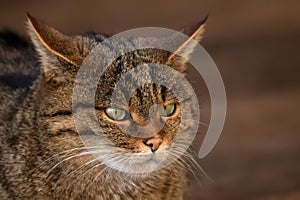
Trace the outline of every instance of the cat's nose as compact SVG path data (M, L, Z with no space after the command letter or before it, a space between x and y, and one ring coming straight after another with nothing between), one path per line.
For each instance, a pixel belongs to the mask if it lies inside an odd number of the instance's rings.
M150 147L152 152L153 152L157 151L159 147L162 142L162 140L161 136L160 136L156 134L157 135L154 135L153 137L149 138L148 137L145 141L144 139L144 144L149 147Z

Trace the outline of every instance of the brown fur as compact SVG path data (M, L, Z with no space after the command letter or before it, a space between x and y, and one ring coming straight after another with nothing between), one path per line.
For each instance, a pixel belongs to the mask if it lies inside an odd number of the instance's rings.
M0 199L150 199L182 199L186 185L186 172L182 158L162 169L149 174L136 176L105 167L97 160L92 162L93 156L89 154L66 160L62 160L87 150L77 148L84 147L75 128L72 111L72 93L76 74L83 60L94 47L105 38L103 35L67 36L29 16L28 21L29 34L39 55L40 67L37 62L30 44L23 49L12 47L1 43L0 51L3 61L1 65L1 76L16 76L19 72L23 79L28 81L21 87L13 87L1 79L0 92L1 109L0 114ZM167 63L175 68L180 67L180 71L185 71L186 63L179 59L169 59L171 55L167 52L148 49L127 54L117 59L103 76L98 85L96 96L96 114L100 125L105 131L106 137L112 141L116 146L130 152L150 151L141 138L129 136L121 132L114 121L108 119L103 111L107 106L107 99L120 75L120 69L125 72L142 63ZM132 96L128 112L133 112L136 117L136 122L146 120L149 108L154 104L164 104L168 101L176 103L176 99L172 93L161 86L151 84L143 86ZM168 146L172 142L180 121L180 113L170 118L169 117L163 130L158 133L162 139L162 145ZM203 29L202 23L193 36L194 39L200 40ZM192 49L187 42L180 50L188 55ZM176 80L170 80L171 84L176 84ZM8 60L13 60L13 64L9 64ZM193 109L187 111L192 115ZM187 130L193 123L186 126ZM31 79L36 79L33 85ZM21 59L21 63L16 62ZM182 136L183 140L187 139Z

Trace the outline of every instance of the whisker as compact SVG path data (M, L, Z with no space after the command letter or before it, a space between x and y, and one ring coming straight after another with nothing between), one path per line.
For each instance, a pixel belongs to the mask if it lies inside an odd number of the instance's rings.
M82 153L76 154L74 155L66 158L56 164L49 170L48 170L46 174L50 174L56 167L65 162L71 159L82 156L87 155L92 155L98 153L108 152L108 153L112 151L106 150L105 151L101 150L101 152L98 148L98 150L94 151L80 152Z
M71 171L71 172L66 174L67 176L71 176L78 172L83 168L84 168L92 163L99 160L95 159L97 158L93 159L91 159L91 160L83 164L75 170Z
M201 121L195 120L196 119L187 118L183 118L182 116L181 120L188 120L189 122L193 121L191 122L195 122L199 124L200 125L207 126L208 128L209 124L209 123Z
M109 175L110 177L110 173L112 172L112 168L106 165L106 167L101 170L95 177L86 187L90 187L101 175L105 170L109 169L111 170L107 175L107 176L103 184L105 184L105 183L107 179ZM107 162L111 162L116 159L118 159L118 157L116 157L112 158L113 159L107 161ZM101 164L103 164L102 162ZM100 164L99 165L100 167Z
M80 147L76 148L68 149L59 153L53 155L49 158L40 163L37 167L36 167L30 172L32 173L39 168L44 164L47 162L48 162L63 154L66 154L61 157L66 156L70 153L77 150L83 150L90 149L99 148L99 146L91 146L89 147Z

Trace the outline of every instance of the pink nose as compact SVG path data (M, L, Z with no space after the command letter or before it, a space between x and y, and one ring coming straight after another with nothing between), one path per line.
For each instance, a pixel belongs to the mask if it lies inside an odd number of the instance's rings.
M159 147L162 142L162 140L160 136L158 135L154 135L154 136L145 140L144 143L146 146L150 147L152 152L153 152L157 151Z

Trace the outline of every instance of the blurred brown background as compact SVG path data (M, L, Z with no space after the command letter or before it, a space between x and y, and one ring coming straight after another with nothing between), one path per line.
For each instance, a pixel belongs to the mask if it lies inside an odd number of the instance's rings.
M202 19L205 15L209 14L206 36L202 44L210 54L216 63L223 77L228 97L228 112L227 119L223 133L215 149L204 159L199 162L214 182L205 181L202 185L192 184L187 199L195 199L265 200L300 199L300 72L300 1L294 0L254 0L250 1L236 0L183 0L179 1L163 0L142 1L138 0L110 1L106 0L90 1L35 1L31 0L23 1L10 0L0 2L0 29L9 28L25 35L24 23L26 11L66 33L81 33L92 30L116 33L127 29L146 26L155 26L175 29L192 24Z

